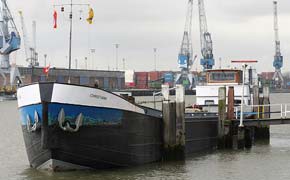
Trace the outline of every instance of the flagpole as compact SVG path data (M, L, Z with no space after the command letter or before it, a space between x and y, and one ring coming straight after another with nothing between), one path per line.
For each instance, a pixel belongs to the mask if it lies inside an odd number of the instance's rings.
M68 82L70 85L71 81L71 58L72 54L71 56L72 52L71 53L72 45L72 16L73 16L72 12L72 8L73 4L72 0L71 0L70 9L71 10L70 13L69 17L70 19L70 35L69 39L70 37L69 42L69 69Z

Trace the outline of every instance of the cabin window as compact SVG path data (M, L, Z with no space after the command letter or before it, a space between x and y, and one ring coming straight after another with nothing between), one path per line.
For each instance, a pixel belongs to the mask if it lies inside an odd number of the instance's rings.
M210 80L213 81L235 81L235 77L236 73L234 72L214 72L210 73Z
M214 105L214 100L205 100L205 103L203 104L208 105Z
M235 99L234 102L235 105L240 105L241 104L241 100L237 99Z

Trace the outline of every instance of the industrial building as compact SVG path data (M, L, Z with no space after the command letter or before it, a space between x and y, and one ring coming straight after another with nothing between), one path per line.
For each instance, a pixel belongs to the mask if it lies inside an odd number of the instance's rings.
M125 87L125 73L121 71L112 71L92 70L72 69L70 74L71 74L71 84L77 84L91 86L95 86L97 81L98 87L109 90L124 89ZM64 83L68 82L68 75L69 73L68 69L58 68L51 68L49 71L48 76L43 72L43 68L39 67L18 67L21 77L22 84L28 84L36 82L41 82L50 81L55 82ZM3 86L4 79L0 77L0 92L7 91L15 90L16 83L12 85ZM7 77L7 82L10 82L10 73L5 73L6 79Z

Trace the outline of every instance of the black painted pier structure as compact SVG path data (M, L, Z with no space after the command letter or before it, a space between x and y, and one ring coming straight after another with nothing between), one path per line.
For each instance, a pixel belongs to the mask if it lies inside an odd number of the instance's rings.
M287 105L280 104L270 105L270 97L269 87L263 87L263 93L264 94L260 95L258 86L253 86L253 105L249 107L251 108L251 112L241 112L234 104L234 88L230 87L228 90L228 97L226 97L226 88L222 86L219 90L219 110L218 114L219 119L218 128L219 135L218 146L221 149L225 148L242 149L247 148L251 148L254 141L262 140L266 142L270 140L270 125L277 125L290 124L290 119L287 115L287 112L290 116L290 111L287 111ZM280 110L276 111L271 109L276 106ZM240 114L243 113L244 115L242 120ZM226 98L228 98L228 105L226 105ZM279 117L271 117L272 115L277 116L278 113Z
M187 155L198 152L207 151L213 150L217 148L218 132L217 123L218 125L218 118L216 113L206 113L202 112L198 113L185 112L185 93L184 88L181 84L176 86L176 97L175 101L169 101L169 86L163 84L162 89L162 94L164 98L162 103L163 139L163 155L162 160L181 160L185 159Z

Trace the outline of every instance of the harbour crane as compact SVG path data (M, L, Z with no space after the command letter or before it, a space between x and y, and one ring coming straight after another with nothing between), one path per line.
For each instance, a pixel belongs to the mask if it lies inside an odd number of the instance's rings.
M181 71L181 73L176 76L175 83L178 84L185 84L182 82L187 80L190 82L188 83L186 88L192 88L193 82L193 78L191 73L190 72L194 60L193 57L193 52L191 34L192 24L193 4L193 0L189 0L188 3L187 15L184 32L180 50L178 56L178 66Z
M26 27L24 19L23 12L21 11L19 11L19 15L20 15L22 31L23 37L24 45L26 60L29 64L30 68L31 67L39 66L38 58L38 54L36 51L36 23L34 20L32 24L33 35L33 39L32 44L30 43Z
M3 78L4 78L4 82L3 85L6 86L6 78L5 73L7 73L8 72L10 68L10 64L9 55L20 48L21 40L20 36L10 11L7 4L6 0L1 0L0 7L0 73ZM15 75L11 75L12 78Z
M280 43L279 36L278 19L277 1L275 1L273 2L274 8L274 22L275 40L275 54L274 58L273 65L275 69L275 71L274 75L272 79L274 83L274 86L278 88L282 88L284 85L284 79L281 72L281 68L283 67L283 57L281 54Z
M215 64L213 53L213 45L211 37L211 35L208 31L206 15L205 11L204 2L203 0L198 0L199 15L200 29L200 37L201 49L202 59L200 60L200 64L202 65L204 70L211 69L212 69Z

